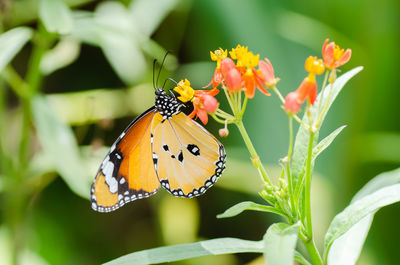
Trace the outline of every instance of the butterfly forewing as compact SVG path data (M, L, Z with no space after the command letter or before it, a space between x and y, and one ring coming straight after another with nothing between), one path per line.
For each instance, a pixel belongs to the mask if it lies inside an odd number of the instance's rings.
M206 130L197 123L182 113L174 115L169 119L153 125L153 138L152 149L153 155L156 159L156 170L162 186L175 196L188 197L197 196L203 193L216 182L225 167L225 152L221 143ZM156 115L155 120L163 118Z
M154 116L156 113L154 108L147 111L133 121L112 146L109 152L101 165L93 184L91 200L93 209L102 212L108 212L116 209L128 202L149 196L157 191L160 186L154 167L151 150L151 140L150 131Z

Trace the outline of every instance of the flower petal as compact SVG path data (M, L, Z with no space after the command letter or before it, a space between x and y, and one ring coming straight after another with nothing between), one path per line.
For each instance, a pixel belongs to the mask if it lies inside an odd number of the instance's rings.
M198 116L202 122L203 124L207 124L208 120L208 116L206 111L201 109L199 109L197 115L198 113Z
M352 54L352 50L351 49L347 49L344 53L341 58L336 61L335 66L335 67L339 67L347 63L350 59Z

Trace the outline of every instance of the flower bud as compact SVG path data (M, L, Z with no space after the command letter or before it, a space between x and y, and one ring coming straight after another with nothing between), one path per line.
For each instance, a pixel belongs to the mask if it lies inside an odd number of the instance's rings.
M229 134L229 130L226 128L221 128L219 131L220 138L221 137L227 137Z
M240 91L242 88L242 80L241 76L239 72L236 68L232 68L231 71L230 69L226 75L225 80L228 90L232 91L230 92Z
M299 112L301 104L300 103L299 99L299 94L295 91L294 92L290 92L286 97L285 100L284 109L289 112L295 114Z
M227 57L221 60L221 74L222 72L223 76L226 76L229 71L234 68L235 68L235 64L233 60L230 58Z
M217 110L218 106L218 102L215 97L207 94L202 97L203 101L203 106L205 111L210 114L214 113Z

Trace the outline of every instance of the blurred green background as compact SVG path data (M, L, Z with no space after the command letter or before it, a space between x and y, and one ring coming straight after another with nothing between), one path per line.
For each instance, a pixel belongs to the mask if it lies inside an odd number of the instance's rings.
M396 82L400 71L400 4L399 0L367 1L309 1L171 0L101 1L79 0L58 1L50 0L1 0L1 30L5 32L18 27L19 43L27 43L19 52L17 44L13 46L17 53L9 67L4 68L1 79L0 110L1 163L0 170L0 264L7 264L16 260L22 264L98 264L138 250L217 237L237 237L260 241L269 224L279 220L270 214L248 212L232 219L215 219L217 214L243 200L262 201L256 194L261 188L256 171L251 166L247 153L235 128L231 126L229 138L222 139L228 154L227 170L217 184L203 196L192 200L177 199L162 191L148 199L137 201L109 214L93 212L88 201L90 184L108 148L134 117L154 104L152 81L152 60L162 60L166 51L171 50L160 78L189 79L194 88L201 88L211 80L215 65L210 61L209 52L219 48L230 49L238 44L247 45L252 51L270 59L280 80L278 88L285 94L296 89L305 76L304 61L309 54L321 57L321 46L327 37L337 42L341 47L353 49L352 60L341 69L346 71L360 65L366 68L348 83L334 104L321 132L323 137L343 124L349 125L337 140L318 160L313 186L313 215L318 245L322 248L323 236L332 217L346 206L357 190L378 173L400 167L400 121L398 107L400 91ZM259 92L249 103L244 122L263 161L276 177L278 161L287 151L287 118L275 96L266 98ZM398 205L391 205L377 213L358 264L397 264L400 210ZM263 264L264 260L254 253L200 258L177 264ZM220 125L210 121L206 128L217 134ZM19 82L18 76L25 77L30 89Z

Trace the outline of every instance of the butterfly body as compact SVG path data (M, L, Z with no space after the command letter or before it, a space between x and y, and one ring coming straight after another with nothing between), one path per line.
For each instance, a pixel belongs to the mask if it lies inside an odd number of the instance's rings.
M161 186L174 196L191 198L202 194L215 183L225 168L225 162L226 154L223 146L218 140L199 124L182 113L181 108L185 105L173 96L168 95L162 88L156 88L156 95L155 106L149 109L135 119L123 132L113 144L101 165L96 176L91 189L91 204L93 209L100 212L109 212L115 210L129 202L150 196L158 191Z

